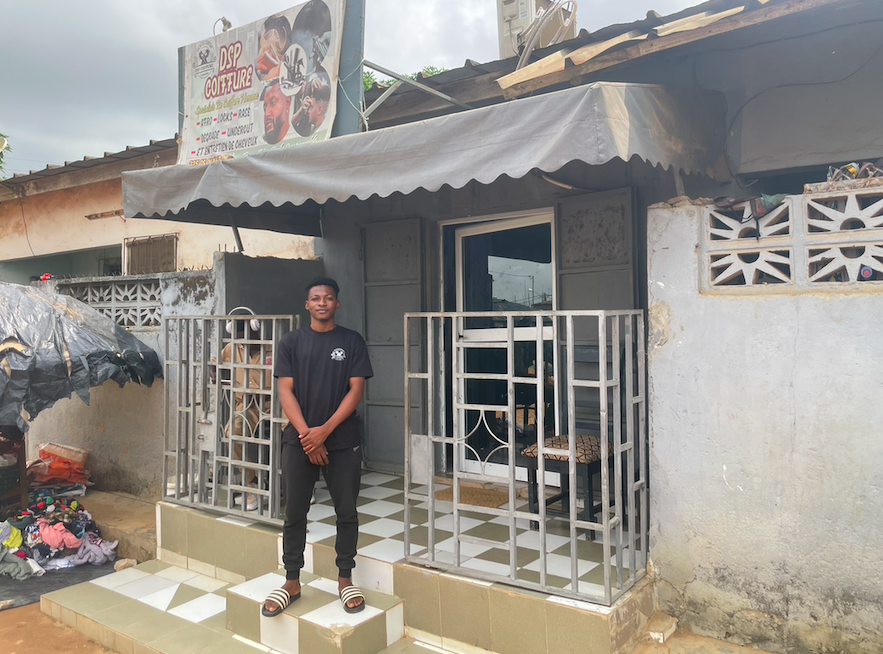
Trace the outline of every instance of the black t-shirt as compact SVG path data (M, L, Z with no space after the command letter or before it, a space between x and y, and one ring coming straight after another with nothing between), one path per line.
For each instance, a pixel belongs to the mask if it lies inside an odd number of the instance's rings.
M338 326L329 332L317 332L308 326L282 336L278 350L274 374L278 378L294 378L294 394L301 408L305 421L309 427L320 427L336 412L349 390L349 379L359 377L367 379L374 375L368 356L365 341L357 332ZM360 446L360 434L355 412L342 422L327 439L324 446L330 451ZM290 425L283 434L283 443L299 443L297 431Z

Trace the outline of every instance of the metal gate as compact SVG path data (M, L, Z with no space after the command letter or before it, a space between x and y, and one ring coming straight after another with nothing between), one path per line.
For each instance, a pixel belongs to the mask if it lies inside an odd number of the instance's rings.
M273 373L274 354L283 335L296 328L297 319L293 316L236 316L166 317L164 331L165 359L164 500L203 507L269 522L281 522L280 461L282 431L287 423L278 400L277 385Z
M405 551L409 561L455 571L462 575L511 584L610 605L645 574L648 526L644 315L642 311L552 311L548 312L462 312L406 314L405 343L415 334L425 342L425 357L415 360L405 348L406 467L405 492ZM465 488L502 487L509 501L498 508L463 501ZM414 397L421 399L426 412L416 421L410 410ZM452 487L452 501L440 501L435 494L442 484ZM445 451L454 459L443 478L437 477ZM582 579L587 567L603 572L593 583ZM498 551L496 558L479 555L464 563L478 549ZM440 525L454 533L440 548ZM491 464L507 469L508 480L489 470ZM534 549L532 563L525 567L521 562L527 549ZM550 562L557 564L558 585L551 582ZM516 477L518 468L527 468L527 485ZM429 461L414 455L415 446L429 453ZM549 477L553 471L561 475L560 489ZM535 336L532 348L524 336L531 329ZM462 463L466 457L478 464L466 469ZM476 327L487 332L476 337Z

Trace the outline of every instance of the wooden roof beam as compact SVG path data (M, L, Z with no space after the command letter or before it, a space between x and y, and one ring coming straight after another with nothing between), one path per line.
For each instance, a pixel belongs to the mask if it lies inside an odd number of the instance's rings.
M503 94L506 99L513 99L546 88L566 83L577 85L585 82L585 76L631 62L644 57L731 32L816 9L833 6L839 6L860 4L863 0L788 0L772 5L734 15L707 26L654 39L645 41L617 51L599 56L582 64L568 67L563 70L516 84L504 90Z

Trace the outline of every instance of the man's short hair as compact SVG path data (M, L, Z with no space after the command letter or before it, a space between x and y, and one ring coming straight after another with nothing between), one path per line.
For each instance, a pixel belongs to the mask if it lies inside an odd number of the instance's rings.
M261 92L259 99L262 103L264 100L266 95L272 88L277 86L281 87L278 79L274 79L274 80L266 84ZM285 97L288 98L288 96Z
M330 11L327 5L320 0L311 0L308 4L301 9L295 19L293 27L293 31L304 31L316 36L320 36L332 30L332 20Z
M336 298L339 298L339 285L334 279L320 276L312 279L306 286L305 290L308 297L310 292L314 287L321 286L327 286L333 289Z
M326 102L330 102L331 91L329 86L325 85L319 87L312 93L312 97L317 101Z

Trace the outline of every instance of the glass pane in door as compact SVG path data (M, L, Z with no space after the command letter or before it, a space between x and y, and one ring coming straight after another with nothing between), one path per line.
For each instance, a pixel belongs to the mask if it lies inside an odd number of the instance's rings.
M554 275L552 260L551 223L541 224L466 236L462 239L462 311L493 312L552 310ZM466 329L479 329L491 327L505 327L505 320L474 318L466 321Z
M528 226L475 233L475 228L464 228L461 234L460 309L467 312L517 312L548 311L553 309L554 268L552 258L552 224L547 222ZM504 411L464 410L462 428L466 437L465 461L508 464L508 421L515 419L517 450L536 440L537 401L545 402L546 391L538 391L536 385L516 384L516 416L510 416ZM536 318L531 315L515 319L516 336L513 371L509 371L506 350L506 317L467 317L463 324L467 338L472 334L478 340L500 342L500 347L466 348L464 355L464 373L510 374L522 378L536 378L537 370ZM467 379L463 387L465 403L475 405L508 406L507 382L499 380ZM552 345L550 340L543 346L543 358L551 363ZM551 321L545 319L544 324L550 327Z

